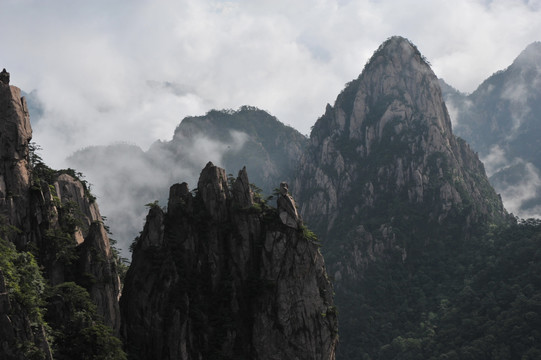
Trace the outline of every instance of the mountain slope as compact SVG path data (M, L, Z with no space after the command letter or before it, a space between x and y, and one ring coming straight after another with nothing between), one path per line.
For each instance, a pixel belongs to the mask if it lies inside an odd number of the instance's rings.
M310 144L302 160L295 187L303 218L322 239L329 272L335 279L336 300L341 316L341 354L346 358L358 358L363 352L375 357L370 331L365 328L366 309L377 304L398 305L393 301L387 302L388 289L378 294L369 278L377 266L381 271L392 264L404 264L404 286L409 272L414 272L421 266L419 260L442 255L441 249L452 251L460 248L475 232L477 224L503 223L507 217L501 201L488 182L483 165L467 144L452 134L450 119L443 101L437 78L415 46L402 37L393 37L380 46L357 79L347 85L332 107L328 105L325 113L315 124L310 137ZM433 275L435 280L442 274L436 269ZM380 339L374 342L384 344L387 339Z
M541 42L535 42L528 46L507 69L496 73L483 82L476 91L469 95L462 94L451 88L444 87L445 100L452 110L455 132L471 144L485 162L491 176L491 181L500 193L511 210L521 216L541 216L541 121L540 117L541 111Z

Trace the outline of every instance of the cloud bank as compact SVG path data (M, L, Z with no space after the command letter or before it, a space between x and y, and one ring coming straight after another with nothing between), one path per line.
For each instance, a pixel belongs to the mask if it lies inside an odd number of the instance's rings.
M333 102L345 83L357 77L374 50L389 36L402 35L413 41L431 62L436 73L459 90L469 92L492 73L507 66L525 46L538 39L541 32L541 1L482 0L458 0L453 2L420 0L393 1L349 0L287 1L133 0L78 2L63 0L7 0L2 3L0 33L9 35L3 37L0 65L12 73L12 83L28 91L36 89L44 106L44 117L34 123L34 140L43 146L45 160L55 167L63 167L65 157L81 147L125 141L147 148L155 139L169 139L181 119L188 115L201 115L213 108L236 108L247 103L267 110L283 122L306 134L323 111L327 102Z

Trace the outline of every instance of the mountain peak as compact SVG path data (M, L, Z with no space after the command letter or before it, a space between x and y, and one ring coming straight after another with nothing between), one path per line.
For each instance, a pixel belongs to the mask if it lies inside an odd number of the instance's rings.
M410 41L402 37L397 36L390 38L377 49L359 77L348 84L338 97L333 108L327 108L326 114L315 124L311 143L319 143L323 138L331 133L338 133L352 139L362 140L367 143L365 153L370 152L370 146L375 142L379 142L392 132L384 131L388 124L393 124L397 133L422 123L427 126L436 126L439 132L447 135L451 134L451 122L444 105L438 80L427 61Z
M374 53L367 65L367 68L380 64L385 63L384 59L390 61L392 65L402 65L410 63L414 63L421 64L428 67L430 66L428 62L418 49L409 39L399 36L392 36L380 45L378 49ZM417 67L417 71L422 68Z
M345 202L351 203L351 212L358 212L360 222L370 215L370 210L376 207L377 198L393 193L412 205L424 203L425 208L432 207L430 217L440 223L457 208L474 199L479 208L467 215L473 218L488 217L500 218L505 215L500 202L496 197L486 179L483 166L465 143L455 138L452 133L450 118L443 100L440 86L437 78L422 55L410 41L401 37L392 37L380 46L357 79L351 82L337 98L334 107L327 106L325 115L316 122L311 135L312 164L302 164L301 174L294 185L296 189L312 186L318 189L328 189L325 195L308 192L308 198L304 198L301 190L302 216L313 224L319 223L324 213L329 217L338 219ZM324 228L318 229L323 236L332 234L333 220ZM478 197L484 190L493 203ZM318 198L329 197L325 205L316 203ZM457 179L457 173L463 181L459 184L448 179ZM356 204L352 204L352 191L358 199ZM365 188L358 189L359 182L365 182ZM439 187L439 192L433 192L435 182ZM467 188L473 195L465 196ZM389 218L401 213L389 214ZM380 203L385 208L385 200ZM308 203L313 209L306 208ZM320 167L319 172L314 167Z
M380 46L375 52L373 58L376 56L385 54L390 55L399 55L405 57L411 57L416 55L422 57L422 56L417 48L409 39L399 36L393 36L384 41Z
M338 97L333 108L328 105L325 115L316 122L311 135L311 143L300 165L295 187L302 217L322 239L329 271L334 276L337 303L341 308L343 333L341 345L351 357L362 358L361 354L348 351L359 346L359 336L363 325L358 321L363 315L363 310L352 305L352 299L364 297L363 285L370 276L365 272L376 260L389 261L390 267L400 263L415 264L428 247L441 246L454 248L476 231L476 226L485 221L497 223L505 220L506 214L501 202L488 181L482 164L466 143L453 135L450 120L437 78L426 61L413 44L404 38L392 37L379 47L358 78L350 83Z
M518 56L513 63L513 65L517 65L526 66L530 65L537 66L541 66L541 42L537 41L527 46Z

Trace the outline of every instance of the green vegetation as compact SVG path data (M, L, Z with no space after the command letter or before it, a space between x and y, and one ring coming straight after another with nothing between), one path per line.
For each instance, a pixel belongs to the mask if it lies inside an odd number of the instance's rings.
M88 181L84 179L84 175L80 172L78 172L71 168L59 170L54 170L45 164L42 158L39 154L40 146L32 142L29 145L29 170L31 171L33 187L39 190L43 186L52 186L60 174L67 174L79 181L80 181L83 186L85 195L91 204L97 199L91 192L91 185Z
M301 234L302 232L302 237L307 240L317 244L320 245L320 243L318 239L316 234L304 225L301 225L300 228Z
M66 282L49 289L47 299L47 314L46 318L53 329L54 341L53 347L56 359L123 360L128 359L123 351L121 341L113 335L111 328L101 322L96 312L96 306L90 299L88 292L82 287L72 282Z
M54 184L60 174L68 174L82 183L86 198L91 204L96 198L90 193L90 185L82 178L82 174L70 169L57 171L49 168L38 154L39 146L32 143L29 146L29 168L32 178L31 197L43 213L50 209L52 214L40 214L44 217L32 232L38 238L19 249L11 242L0 238L0 274L5 283L9 300L14 337L15 344L5 342L20 358L41 360L47 358L42 348L43 332L56 360L69 359L92 359L125 360L126 356L122 349L121 341L115 337L111 328L105 325L97 313L96 306L91 300L88 290L72 282L65 282L52 286L42 274L42 270L46 275L57 274L49 281L58 281L63 278L76 279L81 283L89 284L105 279L96 279L92 274L86 273L80 274L78 268L79 254L74 236L77 229L88 231L82 210L76 202L60 200ZM0 227L0 236L15 238L23 232L2 219ZM28 321L33 334L28 334L26 327ZM118 251L112 250L119 261Z
M541 353L541 220L527 220L511 226L492 227L467 241L455 243L433 241L422 253L402 260L399 254L389 254L391 260L378 260L367 269L359 292L351 293L350 299L342 299L342 308L351 303L361 310L354 319L341 319L341 335L353 330L352 323L361 324L361 330L351 335L356 341L348 341L349 346L340 350L344 358L382 359L538 359Z
M0 238L0 269L4 279L9 299L12 304L12 311L18 312L10 315L27 316L34 330L39 332L39 328L45 329L56 360L63 359L93 359L121 360L126 359L120 340L114 336L111 329L102 323L96 312L96 305L91 302L88 291L72 282L63 283L52 288L48 286L33 255L29 252L20 252L16 250L13 244ZM28 341L16 345L25 358L32 359L44 359L46 355L34 344Z
M31 320L37 324L43 324L42 318L43 314L42 307L44 304L42 297L45 287L45 281L40 271L37 263L33 255L28 252L18 252L15 248L13 244L0 238L0 270L2 271L8 292L10 302L17 302L21 307L29 316Z

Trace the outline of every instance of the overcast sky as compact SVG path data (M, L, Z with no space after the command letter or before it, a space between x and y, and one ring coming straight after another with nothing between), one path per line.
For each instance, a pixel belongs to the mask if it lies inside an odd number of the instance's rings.
M43 157L48 164L55 168L64 167L64 158L80 147L118 142L134 143L145 149L156 139L170 139L180 120L187 115L201 115L212 109L235 108L247 104L264 109L305 134L324 111L326 103L332 103L345 84L358 76L374 50L391 35L401 35L412 40L431 63L436 74L461 91L470 93L489 75L508 66L528 44L541 39L541 0L447 1L423 0L280 0L264 1L250 0L228 1L193 0L100 0L86 1L64 0L0 0L0 66L11 72L11 83L28 92L37 89L45 108L45 118L33 122L34 140L43 147Z

